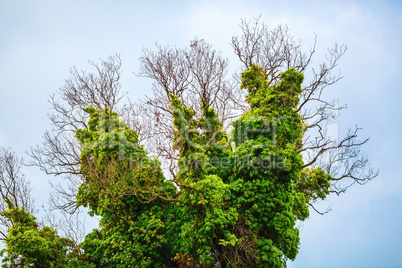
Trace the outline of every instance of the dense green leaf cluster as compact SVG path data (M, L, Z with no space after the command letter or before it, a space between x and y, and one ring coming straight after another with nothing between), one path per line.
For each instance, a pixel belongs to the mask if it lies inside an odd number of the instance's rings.
M91 105L86 111L90 114L89 129L82 129L77 131L76 135L83 149L81 156L81 171L87 180L80 186L77 198L78 204L90 207L90 213L101 216L99 228L92 231L81 245L87 258L91 260L95 267L164 267L171 266L171 246L167 241L166 235L167 229L166 222L170 221L172 216L168 212L174 204L161 199L175 193L176 189L170 181L165 182L158 159L149 159L147 154L142 147L138 146L138 135L135 131L130 129L122 122L118 120L116 113L96 110Z
M1 251L2 256L6 255L2 260L2 267L64 267L68 265L74 268L77 261L74 255L73 244L71 240L58 236L57 231L50 227L46 226L39 228L35 217L26 212L24 208L21 209L17 207L8 199L6 199L8 210L3 211L3 215L12 221L12 226L8 229L8 233L6 243L6 248Z

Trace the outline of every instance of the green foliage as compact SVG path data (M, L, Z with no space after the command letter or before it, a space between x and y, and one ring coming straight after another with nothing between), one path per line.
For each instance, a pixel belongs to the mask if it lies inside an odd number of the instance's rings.
M318 168L307 169L303 169L301 178L296 184L297 190L305 196L306 200L312 201L316 201L320 199L323 200L329 193L331 175L324 172L321 168L317 167Z
M86 110L90 115L89 128L77 130L76 135L83 149L81 156L81 171L85 178L85 182L80 186L77 198L78 204L90 207L90 214L100 216L100 228L92 231L81 245L86 257L97 267L165 267L170 265L173 256L169 255L170 245L166 243L167 221L165 212L169 210L172 205L169 201L177 190L169 180L165 182L158 159L149 159L147 154L142 147L138 145L138 134L126 126L124 122L118 120L117 114L107 110L101 111L89 106Z
M8 231L6 242L6 248L0 252L4 257L2 261L2 267L74 267L74 258L72 250L74 245L72 241L57 235L57 231L47 226L39 229L34 216L26 212L24 208L21 209L17 207L8 199L6 199L8 210L3 211L3 216L11 220L12 224Z
M233 193L233 205L246 223L246 226L253 235L257 250L257 266L270 267L284 267L286 259L295 259L298 251L299 239L299 230L294 226L297 219L305 219L308 215L308 210L305 199L296 192L294 185L300 180L303 162L298 147L302 140L303 133L301 116L296 112L303 75L291 69L281 74L282 81L277 86L270 86L265 73L261 67L253 65L242 74L242 82L241 87L248 90L247 100L250 104L250 110L234 122L233 136L237 146L231 157L241 164L234 165L229 180L233 185L238 185Z

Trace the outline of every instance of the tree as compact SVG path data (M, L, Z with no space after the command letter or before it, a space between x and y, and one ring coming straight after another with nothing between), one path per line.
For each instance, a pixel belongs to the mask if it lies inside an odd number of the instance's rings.
M11 226L8 230L6 241L6 248L1 251L2 255L6 254L2 261L2 267L64 267L70 262L74 260L70 254L67 255L68 249L72 249L74 245L72 241L68 239L59 237L57 231L47 226L39 229L35 217L29 213L23 208L16 207L10 199L5 200L9 208L1 213L3 216L10 220Z
M227 79L228 61L202 39L194 39L188 48L182 49L157 46L155 51L145 49L141 57L139 75L153 79L153 96L139 104L128 101L124 106L120 102L125 96L119 83L121 62L118 54L99 64L89 62L95 67L96 73L81 72L73 68L65 86L60 89L61 104L53 94L50 101L55 112L49 116L55 131L45 133L43 145L31 148L32 164L38 166L48 174L65 176L68 182L67 188L55 184L54 206L73 213L81 206L88 207L90 215L100 215L100 226L88 235L81 244L82 255L79 259L97 267L129 267L136 265L145 267L284 267L288 259L296 259L300 237L295 221L307 219L310 207L332 193L339 194L355 183L364 184L378 175L369 167L367 157L359 150L369 139L358 140L358 128L353 129L343 138L338 140L326 135L325 124L336 117L340 108L334 102L323 99L322 91L342 78L332 74L347 47L337 45L329 51L328 62L310 70L315 44L307 54L303 52L301 42L296 42L285 27L280 26L271 31L257 19L253 22L241 21L242 36L232 38L232 46L242 65L242 73L235 79ZM305 81L304 76L310 75L310 80Z
M5 243L5 247L1 252L2 258L2 267L76 267L77 263L85 264L85 262L80 256L80 250L77 246L79 242L80 223L69 218L63 212L64 219L60 220L57 216L47 211L46 217L38 222L33 214L39 212L35 207L34 200L31 195L31 191L30 182L22 172L23 160L19 158L9 148L2 146L0 149L0 192L2 200L0 204L1 209L0 224L2 228L0 232L1 236L1 240ZM52 226L57 226L67 238L60 237L55 229ZM51 226L46 226L49 222ZM74 227L71 225L75 223Z
M18 158L9 148L2 146L0 148L0 193L2 201L7 199L21 209L24 208L29 213L33 213L36 211L33 198L31 196L31 191L30 182L26 180L25 176L20 169L23 165L23 160ZM2 228L0 231L1 236L0 240L5 240L7 236L6 232L12 225L12 221L7 217L0 215L0 224ZM2 202L0 204L0 210L3 211L7 209L6 203Z

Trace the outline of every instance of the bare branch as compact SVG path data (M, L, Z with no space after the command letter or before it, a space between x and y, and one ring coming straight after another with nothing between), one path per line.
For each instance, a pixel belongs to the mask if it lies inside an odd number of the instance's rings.
M59 204L56 206L65 209L69 208L69 212L77 210L71 205L75 203L75 195L76 189L72 191L71 187L77 187L81 184L76 182L81 180L79 172L81 149L74 136L74 131L78 129L87 128L88 114L83 111L91 104L97 108L102 109L107 108L112 111L116 110L119 103L126 96L127 92L122 91L120 83L121 71L121 57L117 54L109 57L107 60L102 60L99 64L89 60L90 65L94 68L94 72L79 71L75 66L70 71L70 77L65 81L65 85L58 90L57 95L52 94L49 101L53 112L48 115L52 125L52 131L44 134L42 144L35 147L31 147L27 153L31 158L29 165L38 167L49 175L62 176L68 181L69 190L67 192L61 187L53 185L57 193L60 197L53 200L64 200L66 204Z
M220 120L224 124L224 128L228 130L232 121L237 118L241 111L247 109L244 100L244 93L229 80L227 79L228 61L203 40L197 39L190 42L190 47L185 49L171 49L167 47L156 46L156 52L147 49L143 49L143 54L140 59L140 65L139 75L153 79L153 97L148 97L146 102L148 114L143 116L155 123L152 134L147 143L153 145L145 148L150 151L152 156L156 156L161 160L164 170L169 170L173 178L177 169L176 159L177 152L173 151L172 144L173 138L172 113L169 107L169 94L177 95L182 100L184 105L196 111L196 118L200 118L202 114L200 107L200 101L216 110Z

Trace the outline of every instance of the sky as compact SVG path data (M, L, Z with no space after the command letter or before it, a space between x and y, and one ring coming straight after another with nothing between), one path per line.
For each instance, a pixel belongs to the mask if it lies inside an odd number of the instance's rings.
M79 69L90 70L89 60L105 59L110 55L119 53L123 61L122 85L134 101L151 94L151 81L132 74L138 70L142 48L154 48L156 43L181 48L188 45L194 37L202 38L230 60L231 68L236 69L240 66L230 47L231 36L240 34L239 23L244 18L250 20L261 15L261 20L271 28L281 24L286 24L296 39L301 39L308 50L316 33L318 38L317 52L313 65L324 61L326 49L336 44L347 44L348 50L339 62L339 70L344 78L328 89L328 97L338 99L341 105L347 104L348 110L342 110L337 122L340 133L356 125L362 128L361 137L370 137L370 142L362 148L368 154L372 167L380 169L379 176L364 186L354 186L341 196L331 196L319 206L323 208L330 208L331 212L322 216L313 212L305 222L300 223L301 235L300 251L296 261L287 263L289 268L318 267L402 267L402 228L402 165L401 148L402 116L400 71L402 67L402 1L255 1L121 1L48 1L0 0L0 115L0 145L10 146L20 157L30 160L24 152L42 141L42 134L51 127L46 114L50 112L49 95L61 88L68 77L70 68L75 66ZM25 167L24 171L34 188L33 193L38 207L47 201L51 190L48 182L54 178L46 175L35 167Z

